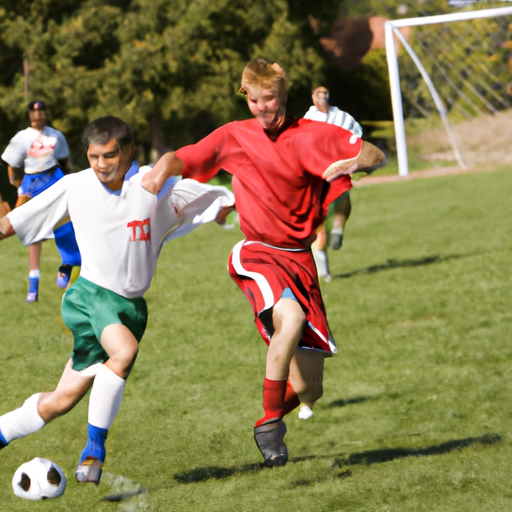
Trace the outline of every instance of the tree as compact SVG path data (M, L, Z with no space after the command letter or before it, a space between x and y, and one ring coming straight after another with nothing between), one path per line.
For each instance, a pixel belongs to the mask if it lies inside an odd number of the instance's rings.
M310 9L319 17L330 16L337 8L338 0L324 0L311 8L305 0L262 0L252 4L239 0L21 0L15 4L4 2L0 33L0 50L5 50L0 58L6 70L0 82L0 117L5 116L13 131L8 136L3 129L0 142L5 144L15 130L26 126L26 103L35 97L46 100L53 125L65 133L80 165L86 164L79 140L84 126L94 118L107 114L118 115L132 125L146 160L152 148L156 152L195 141L223 123L249 115L243 100L237 93L241 71L247 61L258 55L277 60L289 71L291 98L296 91L309 91L322 74L323 57L310 31L307 18ZM303 114L304 108L291 102L291 108Z

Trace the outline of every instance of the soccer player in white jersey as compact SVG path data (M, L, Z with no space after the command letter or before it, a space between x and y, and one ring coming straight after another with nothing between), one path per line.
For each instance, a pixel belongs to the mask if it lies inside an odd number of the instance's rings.
M120 406L126 380L136 359L139 344L147 324L147 308L143 295L149 287L161 248L168 239L182 235L201 223L216 219L221 224L234 202L233 195L226 188L202 185L192 180L179 180L176 176L182 170L182 162L171 152L164 155L152 169L140 172L126 181L125 176L133 160L134 142L130 127L117 117L107 116L96 120L86 128L83 138L91 168L66 176L38 196L0 219L0 240L15 233L25 245L41 239L57 225L68 220L73 222L82 260L81 275L63 297L62 310L63 320L72 333L74 340L73 350L55 391L34 394L19 408L0 417L0 447L4 447L12 441L37 431L50 421L70 411L92 386L89 401L88 426L88 442L81 455L75 475L78 481L99 483L105 456L105 440Z
M362 128L352 116L335 106L331 106L329 102L329 92L327 88L322 86L315 88L312 94L313 104L305 114L304 118L336 125L349 131L360 138L364 135ZM334 207L335 212L334 216L332 228L330 232L330 249L337 250L341 248L343 240L343 232L351 212L351 205L350 192L347 191L334 201ZM325 223L319 229L317 233L317 238L312 245L312 249L319 276L328 282L331 278L330 274L326 249L327 241Z
M36 100L30 102L27 107L30 123L29 127L18 132L10 141L1 157L8 165L8 171L10 182L17 187L18 195L16 207L26 202L54 184L65 175L72 172L72 168L67 141L62 133L47 125L46 104L42 101ZM72 225L68 222L55 230L53 234L62 261L58 270L56 282L58 286L65 289L69 283L73 266L80 266L81 262L80 254L76 242ZM27 295L26 302L30 303L38 301L40 268L41 242L29 245L29 289Z

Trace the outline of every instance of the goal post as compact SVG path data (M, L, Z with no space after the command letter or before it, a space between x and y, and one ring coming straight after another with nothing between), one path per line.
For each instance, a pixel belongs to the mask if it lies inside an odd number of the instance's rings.
M460 166L465 166L450 128L446 115L446 110L428 74L412 49L399 31L400 28L435 24L512 15L512 7L497 8L453 13L448 14L386 21L385 26L385 44L388 67L394 124L395 128L396 145L399 175L405 177L409 175L409 170L402 99L396 41L400 41L413 60L427 85L440 115L456 158Z

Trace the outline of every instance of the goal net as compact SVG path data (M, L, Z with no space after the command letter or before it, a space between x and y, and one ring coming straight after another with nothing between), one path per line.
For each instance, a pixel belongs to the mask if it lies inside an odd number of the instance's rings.
M455 165L463 168L512 163L512 153L509 146L510 132L508 127L512 126L512 6L489 9L469 9L448 14L390 21L386 23L386 48L393 108L399 175L408 176L410 159L421 159L422 155L416 153L418 146L428 153L429 165ZM404 27L409 27L409 38L404 37Z

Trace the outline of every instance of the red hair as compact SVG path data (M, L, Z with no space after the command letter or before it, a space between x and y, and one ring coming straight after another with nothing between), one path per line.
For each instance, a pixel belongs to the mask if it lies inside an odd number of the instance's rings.
M255 58L246 65L243 71L241 81L241 86L239 92L243 94L247 93L243 84L253 84L258 85L266 89L272 88L275 85L286 88L286 74L279 64L271 62L261 58Z

